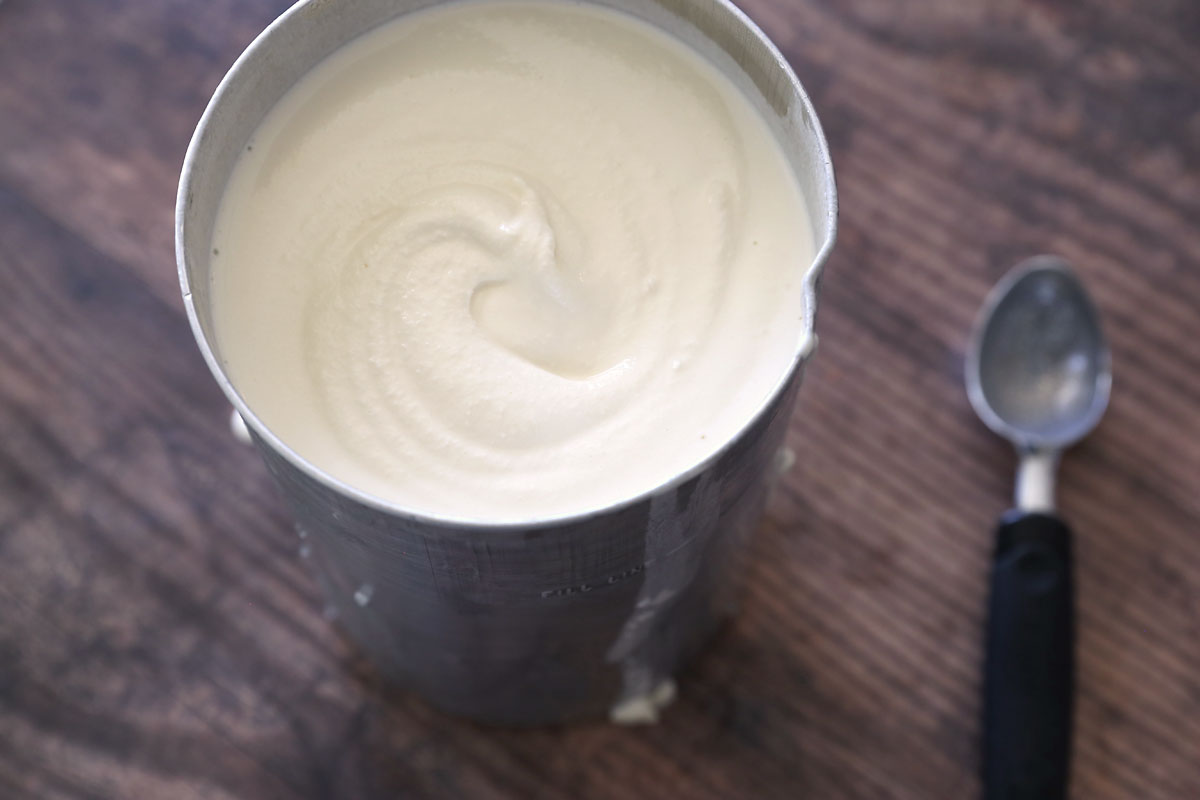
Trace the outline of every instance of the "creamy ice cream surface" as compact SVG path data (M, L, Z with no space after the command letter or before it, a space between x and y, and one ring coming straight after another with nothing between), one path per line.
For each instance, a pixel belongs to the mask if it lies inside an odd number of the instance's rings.
M218 351L238 391L261 421L302 457L349 485L415 512L466 520L518 522L582 512L635 497L705 459L745 424L787 373L805 326L801 285L814 257L808 214L791 168L764 120L726 77L680 42L635 19L607 10L559 2L492 1L449 5L402 17L345 46L313 70L269 113L235 168L221 205L213 242L213 305Z

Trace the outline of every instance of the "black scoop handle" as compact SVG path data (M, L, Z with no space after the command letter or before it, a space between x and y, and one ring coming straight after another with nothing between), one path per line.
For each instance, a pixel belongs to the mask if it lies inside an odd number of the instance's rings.
M983 734L983 779L985 800L1063 800L1067 797L1074 681L1074 608L1070 530L1061 520L1051 514L1011 511L1002 518L996 537L986 638Z

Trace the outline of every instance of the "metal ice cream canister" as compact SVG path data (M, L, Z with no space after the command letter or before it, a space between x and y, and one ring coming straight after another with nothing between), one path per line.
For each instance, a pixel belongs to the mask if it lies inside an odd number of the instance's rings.
M816 345L813 327L819 278L836 236L836 194L827 145L811 103L787 62L759 29L728 0L585 0L633 15L684 41L732 79L766 119L783 148L806 197L818 255L805 277L806 331L796 345L795 358L761 408L712 458L620 505L524 524L467 524L421 515L371 497L333 478L299 456L261 422L227 376L213 332L210 286L210 244L219 204L235 163L265 115L304 74L342 45L397 16L440 4L437 0L303 0L284 13L251 44L226 75L200 121L184 161L176 214L177 260L187 312L202 353L219 384L248 427L291 512L324 592L344 627L384 673L449 712L493 723L538 724L609 713L622 720L651 719L672 693L672 676L734 608L745 544L761 517L806 361Z

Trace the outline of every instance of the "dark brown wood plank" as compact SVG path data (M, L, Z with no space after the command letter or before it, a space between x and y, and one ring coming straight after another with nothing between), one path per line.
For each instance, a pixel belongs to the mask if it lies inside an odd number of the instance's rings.
M1079 691L1073 796L1090 800L1200 798L1200 159L1200 6L1187 1L1050 3L1045 0L745 0L744 7L779 43L810 90L831 139L842 198L841 238L822 291L820 352L806 380L790 439L799 456L755 542L744 612L682 680L680 700L656 729L622 730L599 724L552 730L495 731L443 717L408 695L384 688L322 616L319 594L298 560L292 530L256 458L227 437L224 402L195 351L178 299L171 236L175 181L190 131L223 71L285 1L5 0L0 6L0 796L6 798L793 798L974 798L982 610L991 526L1008 501L1013 456L974 420L960 386L962 347L977 306L992 283L1018 259L1045 250L1071 257L1092 287L1110 328L1117 378L1111 411L1094 437L1064 460L1059 499L1078 533Z

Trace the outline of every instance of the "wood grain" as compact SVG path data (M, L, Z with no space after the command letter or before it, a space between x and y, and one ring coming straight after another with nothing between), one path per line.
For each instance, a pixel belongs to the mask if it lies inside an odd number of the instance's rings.
M174 186L187 139L212 88L243 46L286 5L278 0L90 0L8 0L0 6L0 796L14 800L97 798L974 798L982 610L991 528L1008 501L1013 457L972 418L959 382L964 336L988 287L1019 258L1047 250L1072 258L1098 298L1115 352L1113 406L1097 434L1064 460L1060 504L1078 532L1079 680L1073 798L1175 800L1200 797L1200 220L1200 6L1187 0L1052 2L1048 0L745 0L744 7L780 45L810 90L832 144L843 206L840 241L823 288L819 352L789 436L800 458L757 537L745 611L682 680L681 699L658 728L626 731L602 725L515 732L482 728L438 715L414 698L386 689L322 617L319 596L296 557L288 522L258 461L225 433L225 404L195 350L179 302L171 242Z

